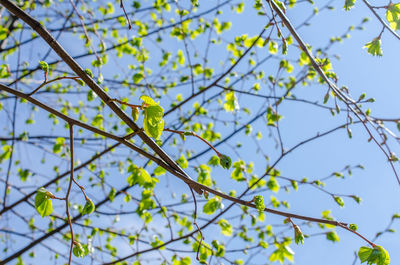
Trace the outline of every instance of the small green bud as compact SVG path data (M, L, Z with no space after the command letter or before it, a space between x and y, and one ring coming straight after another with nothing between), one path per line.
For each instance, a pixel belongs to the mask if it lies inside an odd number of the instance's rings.
M44 61L39 61L40 66L42 70L46 73L49 71L49 65Z
M295 239L295 243L298 245L299 243L304 244L304 236L300 229L298 225L294 225L294 230L295 234L294 239Z
M355 224L349 224L349 229L353 230L351 231L356 231L357 229L357 225Z
M93 75L91 70L87 68L85 70L86 75L87 73L92 79L93 77Z
M132 107L132 118L135 122L137 121L139 116L139 112L138 108L134 107Z

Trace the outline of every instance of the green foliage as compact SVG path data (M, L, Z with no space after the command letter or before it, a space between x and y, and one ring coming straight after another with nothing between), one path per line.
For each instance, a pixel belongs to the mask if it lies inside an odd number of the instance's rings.
M88 214L88 215L92 213L93 211L94 213L95 207L95 206L92 200L88 198L86 201L86 202L82 211L82 214Z
M215 254L216 257L223 257L225 253L225 246L222 244L217 240L213 240L212 242L212 246L216 249Z
M5 40L7 37L9 33L9 30L7 28L0 25L0 41Z
M39 64L42 70L46 73L49 71L49 65L44 61L39 61Z
M367 52L372 55L375 56L382 56L381 43L381 42L380 38L374 38L372 41L365 44L364 48L367 48Z
M400 3L395 4L390 2L387 7L386 14L387 21L389 22L390 26L393 30L397 30L400 29Z
M304 244L304 235L300 229L301 228L297 225L294 225L294 235L295 243L297 244L302 243L300 244Z
M224 208L223 207L223 205L221 201L221 198L217 196L216 196L209 200L208 200L206 204L204 204L203 208L203 212L209 215L214 213L216 210Z
M335 201L340 207L344 207L344 199L343 201L342 197L338 196L333 196L333 197Z
M388 253L383 247L377 245L372 248L366 247L361 247L358 252L358 256L360 259L361 263L367 262L368 265L376 264L379 265L388 265L390 262L390 257Z
M82 258L87 255L88 255L89 251L87 246L82 246L79 242L75 242L74 244L73 251L74 256L79 257L77 258Z
M351 10L350 9L354 7L356 0L345 0L344 9L347 11Z
M234 92L232 90L231 92L227 92L225 95L225 99L224 108L227 112L232 112L239 109L239 105Z
M222 154L219 157L219 162L221 166L225 169L229 169L231 166L232 162L230 157L226 155Z
M12 151L12 147L9 145L4 145L2 148L3 152L0 155L0 163L9 159L11 155Z
M214 166L214 167L219 165L220 164L220 160L218 156L214 155L209 159L208 164L209 165Z
M147 135L156 139L159 139L164 129L164 119L163 121L164 110L161 106L148 96L142 96L139 98L143 101L144 113L143 127Z
M285 238L283 242L281 243L276 242L274 245L276 248L276 250L270 255L269 260L271 262L279 261L282 265L283 263L284 265L285 259L290 260L288 261L293 262L294 258L294 254L293 250L289 247L291 243L291 242L290 238Z
M326 235L326 239L331 241L334 242L339 242L340 239L338 235L335 231L329 231L331 232L327 232Z
M279 182L275 179L276 178L271 176L268 182L267 183L267 187L272 191L276 193L279 191L280 187L279 183L277 183Z
M50 215L52 213L53 209L51 198L53 197L52 193L51 193L44 188L42 187L36 192L35 201L35 208L42 218L43 217Z
M213 184L211 176L211 168L208 166L204 164L201 164L200 166L196 168L197 173L198 171L198 176L197 180L199 183L210 187Z
M131 173L127 179L128 184L131 186L137 184L142 187L151 187L153 182L152 183L152 179L150 175L144 168L138 167L132 163L131 163L128 168L128 172L130 172Z
M93 78L93 74L91 70L87 68L85 69L85 73L91 77L92 78Z
M177 161L176 161L179 165L181 167L184 169L188 167L189 165L189 164L186 158L182 153L181 155Z
M153 172L155 176L160 176L166 174L166 169L162 168L164 167L159 166L153 170L155 171Z
M233 228L231 224L225 219L221 219L218 221L218 225L219 225L221 229L221 233L226 236L232 236L233 230Z
M265 208L265 206L263 196L259 195L255 195L257 196L254 196L253 200L255 204L257 209L259 212L263 212Z

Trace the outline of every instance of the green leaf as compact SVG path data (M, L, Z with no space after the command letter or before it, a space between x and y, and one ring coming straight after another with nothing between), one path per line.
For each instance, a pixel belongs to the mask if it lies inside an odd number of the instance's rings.
M188 161L184 155L185 154L181 154L181 155L178 160L175 161L179 164L180 168L181 167L184 169L188 167L189 165Z
M80 243L76 242L73 248L73 252L74 256L78 257L79 258L83 258L85 255L85 250Z
M358 252L358 256L359 256L361 263L367 262L368 265L374 264L381 265L388 265L390 262L390 257L388 253L383 247L377 245L373 248L365 247L361 247Z
M372 55L375 56L382 56L381 43L381 42L380 38L374 38L372 41L366 44L365 45L363 48L367 48L367 52Z
M232 91L225 94L225 98L224 109L228 112L232 112L239 109L239 106L235 93Z
M182 51L183 50L178 50L177 55L178 59L178 63L181 65L184 65L185 63L185 57Z
M212 214L218 209L223 208L223 204L221 202L221 198L216 196L217 197L211 198L213 199L208 200L206 204L204 204L203 208L203 212L210 215L211 214Z
M9 159L11 155L12 151L12 147L9 145L4 145L2 148L3 151L0 156L0 163L4 161Z
M159 139L164 129L164 119L163 121L164 110L161 106L157 105L152 105L145 108L145 114L143 122L143 127L146 133L151 137L156 138L154 139ZM151 103L147 98L145 102L147 105L149 101Z
M269 52L272 54L276 54L278 51L278 44L274 41L270 41L269 44Z
M339 237L335 231L329 231L331 232L327 232L326 235L326 239L331 241L334 242L339 242L340 238Z
M151 126L154 126L158 124L163 121L164 110L161 106L157 105L153 105L148 107L145 109L145 115L147 120Z
M9 34L9 30L7 28L3 27L0 25L0 41L5 39L7 38Z
M220 161L219 157L215 155L213 155L208 162L208 165L215 166L219 165Z
M400 29L400 3L395 4L393 3L389 3L389 4L386 11L386 16L388 23L389 21L390 26L393 30L397 30Z
M278 182L275 178L271 176L268 182L267 183L267 187L272 191L276 193L279 191L280 187L279 183Z
M257 209L259 212L263 212L265 208L265 206L263 196L259 195L255 195L257 196L254 196L253 200L255 204Z
M151 97L144 95L143 94L140 98L140 100L142 100L146 105L150 106L154 105L158 105L159 104L155 102Z
M156 176L160 176L166 174L166 169L162 168L164 167L158 166L159 167L155 168L153 174Z
M150 175L144 168L140 168L133 164L131 164L128 168L128 172L132 173L131 174L127 179L128 184L131 186L137 184L142 187L143 187L147 184L152 184L152 179Z
M344 207L344 201L340 196L336 196L334 195L333 197L335 201L340 207Z
M221 229L221 233L226 236L232 236L233 231L233 227L232 226L228 221L224 219L220 219L218 222L218 226L219 225Z
M51 198L52 194L42 187L37 192L35 198L35 207L38 213L43 217L47 216L51 214L53 210Z
M49 65L44 61L39 61L39 64L42 70L46 73L49 71Z
M358 255L362 264L363 263L366 261L367 261L371 254L373 250L372 248L366 247L361 247L358 252Z
M116 194L116 189L114 188L112 188L109 193L108 196L111 202L113 202L115 198Z
M356 0L345 0L344 8L347 12L348 11L352 8L354 7L355 3Z
M140 83L140 82L144 77L145 76L141 73L138 73L134 74L132 78L134 83L136 84Z
M93 211L94 213L95 207L95 206L92 200L91 199L87 199L83 209L82 212L83 215L88 214L88 215L92 213Z
M223 154L222 153L219 157L219 162L221 166L225 169L229 169L231 167L232 161L231 163L231 159L230 157Z

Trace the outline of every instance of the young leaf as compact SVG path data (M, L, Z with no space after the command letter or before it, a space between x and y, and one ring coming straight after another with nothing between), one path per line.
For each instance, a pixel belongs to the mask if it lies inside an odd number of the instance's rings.
M46 73L49 71L49 65L44 61L39 61L40 66L42 70Z
M74 256L78 257L79 258L83 258L85 255L85 250L80 243L75 243L74 247L73 248L73 252Z
M257 209L259 212L263 212L265 208L265 206L263 196L259 195L255 195L257 196L254 196L253 200L255 204Z
M326 236L327 240L329 240L333 242L339 242L340 238L339 237L335 231L331 231L327 233L326 232Z
M145 114L143 122L143 127L145 131L149 136L154 138L158 140L161 135L164 128L164 122L163 117L164 113L164 109L160 106L156 104L157 105L151 105L145 108ZM149 98L143 99L142 95L141 99L147 104L154 102L155 103L150 97L151 101L147 99Z
M145 169L137 167L136 165L132 164L129 167L128 171L132 173L131 174L127 179L128 184L131 186L137 184L142 187L143 187L147 184L153 183L150 175Z
M219 197L215 197L209 200L208 200L206 204L204 204L203 208L203 212L210 215L211 214L213 214L217 209L222 208L223 208L223 204L221 202L221 198Z
M389 21L390 26L393 30L397 30L400 29L400 3L395 4L393 3L389 3L389 4L386 11L386 16L388 23Z
M226 236L232 236L233 231L233 227L232 226L228 221L224 219L220 219L220 221L218 221L218 223L221 229L221 233Z
M375 56L382 56L381 44L381 40L378 38L374 38L372 41L366 44L365 44L364 48L367 48L367 52L372 55Z
M144 95L143 94L140 98L141 101L142 99L143 103L144 103L148 105L148 106L157 105L157 104L151 97Z
M379 265L388 265L390 262L390 257L388 253L383 247L377 245L373 248L365 247L361 247L359 250L358 255L360 259L361 263L364 263L366 260L368 265L376 264Z
M232 161L231 163L231 158L228 156L222 154L219 158L220 160L219 162L221 166L225 169L229 169L231 167Z
M295 239L295 243L298 245L299 243L304 244L304 235L300 229L298 225L294 225L294 230L295 234L294 239Z
M82 212L83 216L85 214L90 214L95 210L95 206L91 199L87 199L87 200L83 209Z
M340 207L344 207L344 200L339 196L333 196L333 197L335 201Z
M354 7L355 3L356 0L345 0L344 8L347 12L348 11L352 8Z
M42 187L38 190L36 195L35 198L35 207L38 213L43 217L47 216L51 214L53 210L52 203L51 198L50 200L51 193Z

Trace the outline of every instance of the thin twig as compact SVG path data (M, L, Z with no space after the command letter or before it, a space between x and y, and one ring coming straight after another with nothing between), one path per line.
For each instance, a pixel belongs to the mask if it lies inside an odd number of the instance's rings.
M74 180L74 151L73 146L74 148L73 137L73 124L69 122L70 142L70 178L68 187L65 199L66 203L66 207L67 221L70 229L71 237L71 242L69 254L69 259L68 264L71 264L72 254L74 243L74 234L70 215L69 210L69 197L71 190L72 184Z
M128 23L129 31L132 27L132 26L129 18L126 12L123 4L123 0L120 0L120 8L122 8L126 19Z

